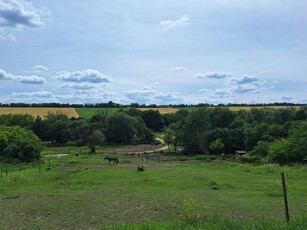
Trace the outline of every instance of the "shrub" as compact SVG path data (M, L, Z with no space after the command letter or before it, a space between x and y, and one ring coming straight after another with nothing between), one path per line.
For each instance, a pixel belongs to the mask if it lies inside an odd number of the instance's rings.
M1 158L7 161L14 161L18 160L24 162L29 162L40 158L40 153L43 148L43 144L40 140L32 131L26 130L16 126L14 127L0 126L0 158Z

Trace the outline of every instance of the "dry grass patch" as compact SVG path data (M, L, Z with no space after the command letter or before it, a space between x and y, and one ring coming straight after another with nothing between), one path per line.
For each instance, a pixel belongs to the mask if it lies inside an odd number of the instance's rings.
M79 116L75 109L76 108L43 108L19 107L0 107L0 115L5 114L29 114L35 117L38 116L45 118L50 112L53 113L61 113L66 115L69 117L73 117L78 118Z
M176 108L137 108L142 111L153 110L158 111L162 114L166 114L175 113L179 110Z

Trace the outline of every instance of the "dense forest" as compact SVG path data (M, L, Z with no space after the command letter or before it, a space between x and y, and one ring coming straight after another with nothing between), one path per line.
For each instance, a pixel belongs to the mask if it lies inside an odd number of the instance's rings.
M29 161L39 158L39 153L42 147L40 140L46 144L75 144L79 146L85 145L89 146L89 152L95 153L95 146L109 144L129 144L154 143L154 133L162 133L165 141L175 152L180 149L183 154L204 154L225 155L234 154L238 149L248 152L241 157L241 161L254 163L269 162L276 162L280 164L287 164L293 162L305 162L307 155L307 106L303 106L297 109L292 107L275 109L269 108L253 108L249 110L232 111L227 108L197 108L190 110L181 109L175 113L162 115L157 111L152 110L142 111L132 107L127 110L120 110L115 114L109 115L107 110L97 109L96 113L88 120L80 118L69 118L63 113L50 113L44 118L31 116L26 114L0 115L0 158L7 160L18 159L22 161Z

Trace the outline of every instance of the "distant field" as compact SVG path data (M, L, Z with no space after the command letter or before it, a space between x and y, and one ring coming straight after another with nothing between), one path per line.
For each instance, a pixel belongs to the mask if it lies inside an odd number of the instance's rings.
M52 113L60 112L65 114L69 117L73 117L78 118L79 116L75 109L76 108L41 108L21 107L0 107L0 115L5 114L29 114L35 117L38 116L42 117L43 118L48 115L48 112L54 112Z
M176 108L137 108L142 111L153 110L159 111L161 114L165 114L174 113L178 111L180 109Z
M92 116L96 114L100 111L107 111L107 115L112 115L120 110L126 110L129 108L42 108L20 107L0 107L0 114L16 114L21 113L26 114L30 114L35 117L39 115L40 117L44 117L50 112L61 112L65 114L69 117L77 117L75 118L81 117L87 119L91 118ZM165 114L174 113L181 109L190 110L188 111L194 110L200 107L189 107L167 108L161 108L137 108L142 111L150 110L150 109L159 111L161 114ZM253 108L273 108L275 109L286 108L290 106L241 106L243 107L237 106L231 106L229 107L220 107L223 108L228 108L233 111L245 110L249 110ZM299 106L293 106L295 109L299 108ZM207 107L210 108L216 108L214 107Z
M252 108L256 109L267 108L277 109L286 108L292 107L296 109L300 107L301 106L223 106L217 108L229 108L232 111L247 110L251 110ZM198 107L181 107L177 109L179 109L194 110L200 108ZM205 107L208 108L216 108L218 107Z
M76 108L76 111L80 117L87 119L91 118L94 115L98 113L100 112L98 111L107 111L108 116L109 115L112 115L116 113L121 108ZM126 108L122 109L125 110L126 110Z

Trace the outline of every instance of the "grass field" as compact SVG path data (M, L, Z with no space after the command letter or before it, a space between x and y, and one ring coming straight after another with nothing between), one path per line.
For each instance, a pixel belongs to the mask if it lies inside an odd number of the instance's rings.
M39 116L43 118L47 116L49 111L55 113L60 112L65 114L69 117L73 117L78 118L79 116L75 109L73 108L38 108L20 107L0 107L0 115L3 114L29 114L35 117L38 116Z
M108 116L109 115L112 115L116 113L116 112L121 109L118 108L76 108L76 112L78 113L80 117L87 119L91 118L94 115L100 112L101 111L107 111ZM121 108L124 110L126 110L126 108Z
M88 155L71 153L62 160L65 165L58 167L58 159L51 160L51 169L48 171L48 157L39 172L38 167L12 171L7 178L1 169L0 180L0 226L4 229L91 229L111 226L115 229L135 229L139 228L148 229L160 229L147 226L161 226L145 223L149 222L160 223L164 226L176 226L177 222L189 217L190 213L198 218L204 214L214 213L220 217L232 221L234 226L238 225L239 221L266 221L270 223L284 223L283 200L280 179L280 172L285 170L291 219L307 213L307 166L280 167L275 165L255 166L218 160L209 162L202 161L155 163L145 164L145 171L141 172L136 171L137 163L134 159L126 160L120 155L120 165L116 166L103 161L104 154Z

